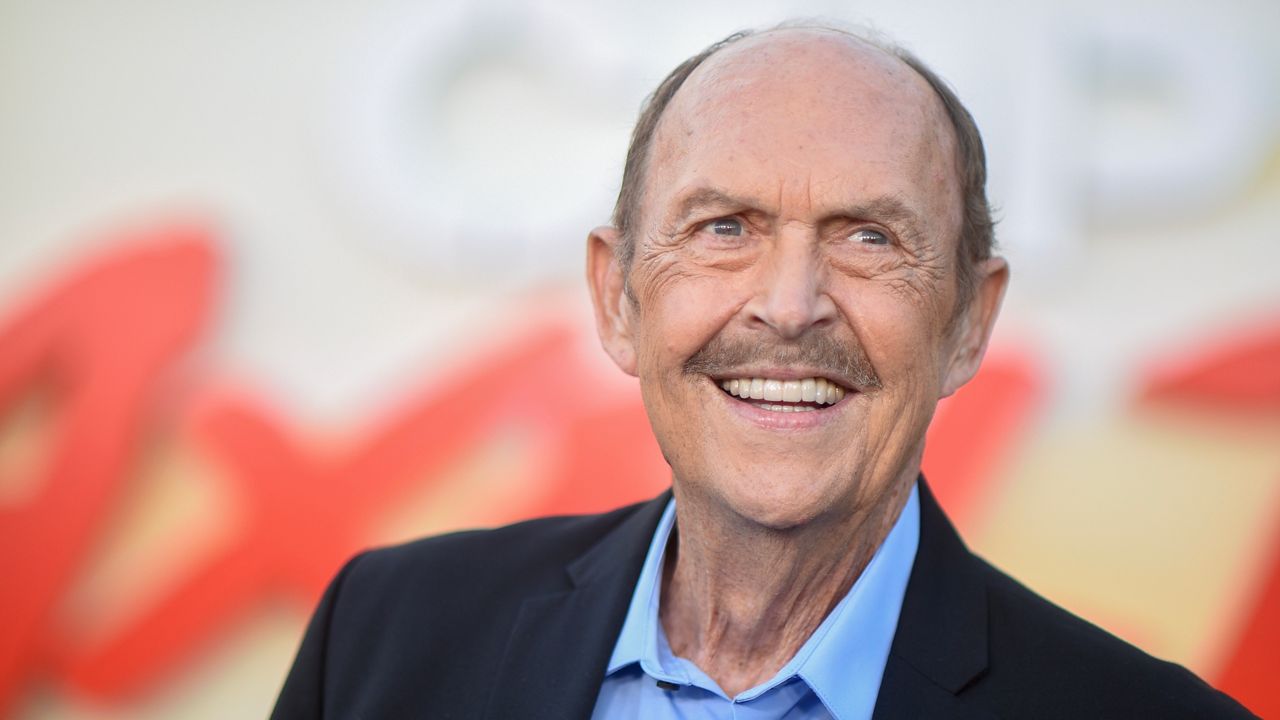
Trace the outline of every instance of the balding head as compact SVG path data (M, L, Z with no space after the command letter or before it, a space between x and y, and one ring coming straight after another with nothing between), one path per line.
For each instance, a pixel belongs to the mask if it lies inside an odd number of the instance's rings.
M708 108L721 108L727 93L742 98L749 87L769 83L781 88L825 88L826 102L849 102L854 112L924 113L933 136L930 145L946 154L945 166L954 183L960 216L953 231L957 260L958 311L972 296L975 266L993 253L993 222L985 192L986 170L982 140L972 118L952 90L924 64L904 49L841 29L806 25L789 25L762 32L737 32L684 62L663 80L646 102L633 134L612 224L620 230L619 262L629 269L643 221L650 167L667 161L660 139L672 133L690 132L689 122L706 118ZM777 108L755 107L751 111L767 115Z

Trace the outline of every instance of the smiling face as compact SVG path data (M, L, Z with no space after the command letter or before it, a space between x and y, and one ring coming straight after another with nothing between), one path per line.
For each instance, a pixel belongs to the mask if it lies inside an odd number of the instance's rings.
M622 369L639 377L644 402L660 446L673 469L678 496L723 509L767 527L788 528L825 517L847 517L899 495L915 477L934 405L975 373L1007 279L1003 261L993 259L980 268L974 301L957 315L956 246L962 215L953 138L942 107L925 81L897 59L839 33L793 30L768 33L740 41L712 56L690 76L663 115L652 147L630 269L614 261L618 232L604 227L592 234L588 268L602 341Z

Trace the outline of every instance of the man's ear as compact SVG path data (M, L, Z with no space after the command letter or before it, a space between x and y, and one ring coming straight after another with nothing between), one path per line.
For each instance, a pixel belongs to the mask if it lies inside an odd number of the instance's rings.
M943 387L942 397L949 396L975 376L983 359L992 330L1000 309L1009 278L1008 263L1002 257L992 257L979 264L976 270L976 284L973 296L968 305L954 321L951 340L954 344Z
M637 375L637 361L632 332L633 311L632 302L625 291L625 276L617 256L621 235L615 227L603 226L595 229L589 235L587 253L587 279L593 304L598 334L603 347L620 369L632 376Z

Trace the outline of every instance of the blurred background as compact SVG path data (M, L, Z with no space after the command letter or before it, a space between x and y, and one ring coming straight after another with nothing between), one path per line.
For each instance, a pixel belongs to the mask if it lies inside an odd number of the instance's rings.
M959 90L986 136L999 240L1015 274L984 372L938 412L925 463L932 484L973 548L1048 597L1161 657L1184 664L1266 716L1280 708L1280 352L1280 6L1272 0L1023 2L649 2L622 4L575 2L45 2L5 0L0 18L0 718L223 718L267 715L325 581L361 547L550 513L598 510L653 496L669 483L631 380L609 366L594 337L582 273L586 231L607 220L640 101L677 62L732 31L804 15L869 25L911 48Z

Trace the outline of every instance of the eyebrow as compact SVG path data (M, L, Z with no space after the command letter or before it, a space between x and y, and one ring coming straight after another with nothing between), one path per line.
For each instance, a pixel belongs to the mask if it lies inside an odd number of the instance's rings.
M899 227L908 235L908 239L917 240L923 232L922 218L914 209L899 197L892 195L882 195L865 202L838 208L820 219L819 224L842 219L875 221ZM756 209L760 204L713 187L701 187L688 192L678 203L671 217L673 225L680 225L697 212L709 209Z
M716 188L702 187L694 190L685 195L678 204L675 211L670 217L673 224L681 224L694 214L710 208L722 209L729 208L752 208L754 204L744 199L738 198Z

